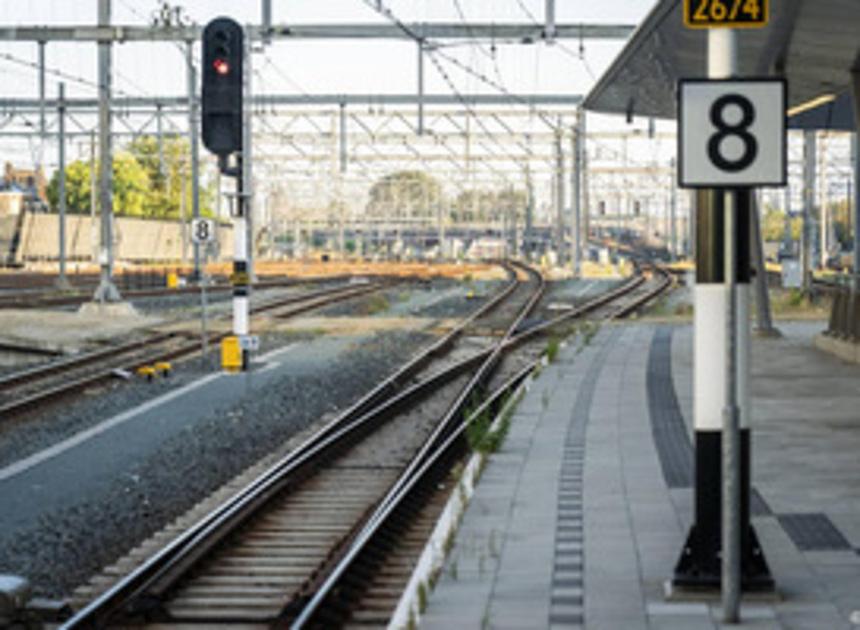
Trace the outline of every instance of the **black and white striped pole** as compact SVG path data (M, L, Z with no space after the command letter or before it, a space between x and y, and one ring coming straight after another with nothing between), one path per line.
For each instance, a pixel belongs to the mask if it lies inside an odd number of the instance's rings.
M708 27L708 80L681 80L679 92L679 184L684 187L698 188L696 199L696 266L694 349L695 496L693 523L675 570L674 587L721 590L725 623L738 622L741 591L772 589L773 582L750 520L750 291L751 260L750 231L753 186L784 185L786 177L785 82L775 79L739 79L735 32L724 23ZM685 20L691 20L693 3L685 2Z

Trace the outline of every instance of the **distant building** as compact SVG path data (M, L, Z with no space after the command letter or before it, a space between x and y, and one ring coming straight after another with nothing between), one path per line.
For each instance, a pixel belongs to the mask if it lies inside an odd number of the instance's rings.
M0 217L13 216L18 216L24 207L24 195L21 191L0 190Z
M22 194L25 208L36 211L47 211L48 205L46 190L46 182L42 168L34 169L17 169L8 161L5 165L3 179L0 185L0 190L7 192L18 193Z

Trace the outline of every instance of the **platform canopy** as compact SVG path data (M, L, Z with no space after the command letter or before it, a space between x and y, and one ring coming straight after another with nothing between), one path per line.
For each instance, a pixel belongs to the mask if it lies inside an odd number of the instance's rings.
M770 23L766 28L738 30L739 60L741 76L784 76L788 79L789 114L798 113L826 103L852 89L851 69L860 67L860 0L771 0ZM676 118L675 90L678 78L706 77L706 51L707 31L688 29L683 25L682 0L659 0L618 56L585 99L584 106L590 111L662 118Z

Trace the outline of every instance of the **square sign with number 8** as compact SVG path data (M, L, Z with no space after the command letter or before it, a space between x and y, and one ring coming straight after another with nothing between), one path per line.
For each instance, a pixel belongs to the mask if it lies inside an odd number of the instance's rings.
M679 90L679 125L678 142L679 186L684 187L719 187L784 186L787 175L786 142L786 82L780 79L729 79L725 80L681 80Z
M205 244L214 241L216 237L216 230L215 221L212 219L194 218L192 222L191 236L194 243Z

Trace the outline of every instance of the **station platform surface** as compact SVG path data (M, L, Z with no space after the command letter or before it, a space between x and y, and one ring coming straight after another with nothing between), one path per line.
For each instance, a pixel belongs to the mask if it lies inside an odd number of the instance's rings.
M490 456L419 624L426 629L477 628L709 629L722 627L720 601L666 599L665 591L692 520L693 493L692 406L692 326L644 324L605 325L588 345L579 340L566 345L532 384L514 414L509 435L498 452ZM774 597L742 602L742 627L824 630L860 627L860 565L860 369L814 349L812 340L824 324L781 322L782 339L753 339L753 521L778 588Z

